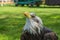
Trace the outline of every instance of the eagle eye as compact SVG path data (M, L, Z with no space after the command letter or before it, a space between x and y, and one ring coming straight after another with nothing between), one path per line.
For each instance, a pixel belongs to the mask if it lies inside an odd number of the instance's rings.
M32 18L36 17L34 16L36 15L31 15Z

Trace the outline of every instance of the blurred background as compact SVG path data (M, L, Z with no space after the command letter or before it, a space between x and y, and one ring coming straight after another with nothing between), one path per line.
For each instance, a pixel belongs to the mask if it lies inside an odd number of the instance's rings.
M51 29L52 30L58 35L59 39L60 40L60 0L0 0L0 40L19 40L20 38L20 36L23 30L23 28L25 24L26 20L23 14L25 11L32 12L36 13L37 16L41 17L42 21L43 21L44 25L45 26Z

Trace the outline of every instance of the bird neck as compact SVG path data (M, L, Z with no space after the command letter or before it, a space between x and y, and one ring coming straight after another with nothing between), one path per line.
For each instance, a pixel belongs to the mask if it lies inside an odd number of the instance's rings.
M38 27L38 23L37 25L36 22L35 22L31 19L26 19L26 23L24 27L24 31L27 31L32 34L36 34L39 33L40 35L42 27Z

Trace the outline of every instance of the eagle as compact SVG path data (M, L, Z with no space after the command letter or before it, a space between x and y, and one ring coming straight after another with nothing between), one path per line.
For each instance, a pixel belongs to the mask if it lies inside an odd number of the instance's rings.
M20 40L58 40L58 37L55 32L54 32L48 28L44 26L42 21L40 17L36 16L35 13L24 12L24 14L26 18L26 23L23 29L23 32L22 32Z

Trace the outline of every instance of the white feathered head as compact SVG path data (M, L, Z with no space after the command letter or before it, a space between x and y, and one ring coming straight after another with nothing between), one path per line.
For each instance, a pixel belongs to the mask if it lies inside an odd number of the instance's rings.
M34 34L40 33L42 28L43 28L43 24L41 18L40 18L33 13L25 12L24 14L26 17L26 23L24 27L24 31L26 31L26 30L31 33Z

